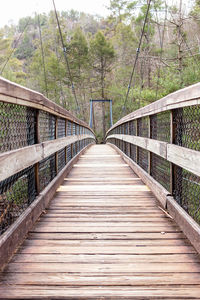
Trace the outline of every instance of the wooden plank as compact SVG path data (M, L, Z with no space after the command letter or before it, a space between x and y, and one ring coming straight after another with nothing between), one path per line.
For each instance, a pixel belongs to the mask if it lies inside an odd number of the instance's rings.
M24 284L25 285L37 285L41 286L45 285L74 286L72 285L81 286L107 286L111 287L116 286L155 286L159 284L162 285L181 285L185 282L187 282L187 285L200 285L200 273L193 273L192 277L190 273L150 273L146 273L142 276L141 273L134 273L134 275L127 274L123 275L116 275L112 274L112 276L107 275L99 276L88 276L87 272L85 275L70 274L57 273L48 273L48 276L44 276L44 273L18 273L20 274L12 273L6 273L7 277L0 278L2 285L9 285L13 284L18 285Z
M167 160L181 167L198 176L200 176L200 164L196 162L199 161L200 161L200 151L197 151L186 148L180 146L169 144L167 146Z
M86 286L77 288L76 286L66 287L61 287L53 285L42 286L36 285L34 287L30 285L19 285L21 286L14 285L11 289L10 285L6 291L4 287L0 287L0 299L30 299L30 294L34 296L35 299L41 298L45 300L46 299L82 299L86 300L91 299L99 299L103 297L109 300L122 299L135 299L139 300L150 299L163 299L164 294L166 299L188 299L186 300L195 299L199 299L199 292L200 286L198 285L194 286L191 290L191 286L182 287L178 287L174 286L166 287L159 286L148 288L150 287L136 287L138 286L130 287L129 286L123 287L98 287Z
M83 135L81 136L73 136L61 138L55 140L44 142L43 143L25 147L20 149L14 150L0 154L0 181L1 181L34 164L38 162L52 154L62 149L68 145L78 140L83 140L91 137L88 135Z
M155 180L146 172L138 165L128 157L119 149L116 146L112 145L111 145L117 152L121 154L124 159L129 165L136 174L142 179L144 183L148 186L155 196L159 201L162 207L166 208L167 197L169 194L169 192L160 184Z
M95 160L87 161L87 157L82 160L82 167L73 168L68 178L57 193L49 208L45 210L25 241L0 277L0 299L30 299L30 294L33 299L141 299L198 299L200 287L200 258L193 247L168 214L161 210L157 201L151 192L139 190L143 185L128 167L107 172L103 165L104 157L99 156L97 162L103 166L86 168L88 164L95 166ZM100 155L110 153L116 153L112 147L101 145L103 146L93 146L87 151L88 155ZM111 157L109 163L115 165L118 161L113 162ZM133 184L129 177L133 174ZM118 184L122 177L123 181Z
M147 239L153 240L156 239L168 239L166 240L174 239L178 240L179 239L185 239L185 236L180 232L157 232L151 233L153 232L125 233L120 233L116 232L112 233L79 233L81 232L75 233L65 233L67 232L59 233L50 232L46 233L42 232L39 233L33 231L29 233L28 238L31 239L40 239L45 240L43 239L52 240L96 240L97 239L102 240L131 240L136 239L134 240Z
M191 245L189 241L186 239L182 239L178 240L174 239L170 239L144 240L96 240L55 240L47 239L49 240L35 239L30 239L32 240L27 239L24 243L23 246L46 246L53 247L58 245L65 246L88 246L88 247L95 246L139 246L143 246L145 247L149 245L152 246L179 246L177 245L184 246Z
M195 262L199 263L199 258L198 254L180 254L182 253L174 254L170 254L156 255L150 254L146 255L140 254L141 255L128 254L130 255L124 254L118 254L114 255L104 254L91 254L93 255L87 254L41 254L37 253L35 254L16 254L11 262L16 263L41 263L39 262L49 263L53 262L55 263L59 262L60 263L86 263L84 262L91 263L137 263L161 263L159 262L166 263L195 263Z
M140 147L156 154L166 159L167 159L167 145L169 145L165 142L160 141L149 138L142 137L129 135L119 134L113 134L108 136L107 140L109 143L109 139L111 139L115 138L129 143Z
M126 122L140 118L146 116L150 116L154 114L168 110L171 110L177 108L191 106L200 104L200 97L199 90L200 84L198 83L177 91L173 93L166 96L165 97L150 104L133 112L121 119L116 123L108 130L107 135L109 135L109 132L116 127L125 122Z
M167 208L169 212L173 217L184 233L198 252L199 254L200 252L200 245L199 241L200 233L200 226L182 209L174 199L173 197L168 197L167 200Z
M54 179L43 191L27 209L21 215L0 238L0 258L1 256L0 265L1 270L9 260L16 248L21 244L29 230L31 230L32 227L46 207L48 206L56 190L65 177L79 157L89 146L85 147L80 153L69 162L65 167Z
M54 102L48 99L43 95L42 94L22 86L1 77L0 80L0 101L7 103L11 103L31 107L49 112L54 115L62 117L72 121L87 128L92 132L94 131L88 126L88 124L80 120L71 114L70 112L58 105Z
M75 263L50 263L52 264L46 263L36 263L32 262L31 264L27 263L10 263L6 269L5 272L15 273L28 272L32 273L41 272L45 273L60 272L62 269L62 273L80 273L89 274L96 273L100 274L117 273L127 273L125 274L131 273L131 274L140 272L143 273L165 273L171 272L182 273L180 272L186 273L199 272L200 267L200 263L160 263L162 262L156 263L126 263L126 269L124 269L124 264L99 264L91 263L93 264L83 263L79 264Z
M196 253L195 249L191 246L167 246L169 247L162 246L158 247L158 246L139 247L135 246L98 246L100 245L90 247L86 246L78 247L80 246L68 246L59 245L55 246L28 246L20 248L19 253L26 254L36 253L51 254L55 254L59 253L66 254L118 254L173 254L184 253L182 254L191 253Z

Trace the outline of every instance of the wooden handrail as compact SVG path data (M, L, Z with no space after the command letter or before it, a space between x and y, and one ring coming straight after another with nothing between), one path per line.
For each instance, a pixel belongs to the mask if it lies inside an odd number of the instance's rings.
M93 130L90 128L88 124L78 119L65 109L60 106L52 101L48 99L42 94L12 82L1 77L0 78L0 102L10 103L15 104L22 105L45 111L57 116L67 119L84 127L89 129L94 134Z
M114 124L108 131L107 136L111 130L124 123L143 117L148 116L169 110L175 109L177 108L191 106L196 105L200 105L200 83L199 83L192 85L183 89L179 90L164 97L152 103L133 112L127 115Z

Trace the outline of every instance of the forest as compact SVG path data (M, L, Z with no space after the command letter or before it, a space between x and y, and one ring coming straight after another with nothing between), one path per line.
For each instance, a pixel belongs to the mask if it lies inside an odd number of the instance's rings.
M181 0L172 5L166 0L152 0L143 33L141 47L138 47L149 1L145 0L110 0L109 11L109 16L105 18L98 15L91 15L73 10L57 12L62 35L64 47L61 42L61 37L55 13L53 9L49 14L37 14L33 17L28 16L20 19L17 25L7 25L0 29L0 76L17 83L42 93L51 100L62 106L87 122L89 122L89 105L90 99L113 99L113 116L114 122L125 115L164 96L177 90L200 81L200 0L185 2ZM104 135L105 131L109 126L109 106L105 105L95 104L94 111L94 129L100 138ZM106 124L102 131L102 123ZM129 81L132 74L132 82ZM137 62L135 59L138 53Z

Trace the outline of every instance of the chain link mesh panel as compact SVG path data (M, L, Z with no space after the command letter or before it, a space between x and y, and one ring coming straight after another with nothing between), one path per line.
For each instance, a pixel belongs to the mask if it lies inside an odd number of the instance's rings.
M142 117L144 118L139 118L137 122L138 128L138 136L143 137L147 137L148 139L149 133L149 118L147 117Z
M136 136L137 130L137 124L136 120L132 120L134 121L130 121L129 124L129 135L131 135Z
M196 222L200 224L200 177L199 177L180 167L176 166L174 167L175 169L173 195L176 200L179 204Z
M71 121L67 121L67 135L70 136L72 135L72 125Z
M29 205L33 202L36 197L35 170L36 169L32 166L0 182L0 235L16 220Z
M151 176L158 182L168 191L170 191L170 162L169 162L165 159L153 153L151 155Z
M175 139L174 143L177 145L181 146L195 150L200 151L200 105L195 105L197 106L192 106L188 107L180 108L173 111L173 121L175 129Z
M0 102L0 109L1 113L0 122L0 153L4 152L17 149L31 145L36 144L36 111L35 109L23 106L12 104Z
M130 157L135 163L137 160L137 147L135 145L131 144L130 145Z
M170 113L168 110L167 112L163 112L158 114L152 115L150 118L151 134L151 138L154 139L161 141L168 142L169 144L170 140L170 122L171 124L170 117Z
M67 162L68 162L72 159L71 146L72 145L68 145L67 148Z
M41 191L53 180L56 175L56 163L55 154L54 154L39 162L39 173L40 191Z
M48 112L40 111L39 114L39 124L40 138L40 142L44 142L46 141L55 139L55 133L56 121L56 117Z
M59 118L58 117L58 121L57 126L58 126L57 130L57 134L58 138L61 138L66 136L66 123L65 119Z
M76 135L76 124L74 123L72 123L72 127L73 133L72 135Z
M140 147L138 147L138 165L147 172L148 172L148 151Z
M59 151L58 152L58 173L65 167L66 163L66 153L65 149L67 148L65 148Z

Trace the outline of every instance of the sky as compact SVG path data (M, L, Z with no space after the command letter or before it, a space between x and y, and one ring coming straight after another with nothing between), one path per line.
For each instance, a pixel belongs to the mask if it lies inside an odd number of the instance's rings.
M4 26L4 25L13 23L16 24L20 18L28 16L32 16L35 12L39 13L48 12L53 9L52 0L0 0L1 4L0 17L0 27ZM79 11L81 11L92 14L97 14L103 16L108 16L108 11L105 6L109 6L110 0L55 0L56 7L58 11L65 10L69 10L73 9Z
M23 17L30 16L34 16L35 12L39 13L48 12L53 9L53 5L52 0L0 0L2 2L0 12L0 28L7 24L9 25L13 23L17 24L19 19ZM105 6L109 6L110 0L54 0L58 11L74 9L74 10L81 11L91 14L95 15L96 14L103 16L107 16L109 13ZM179 3L180 0L167 0L167 3L170 4ZM191 3L195 0L182 0L184 5L184 3Z

